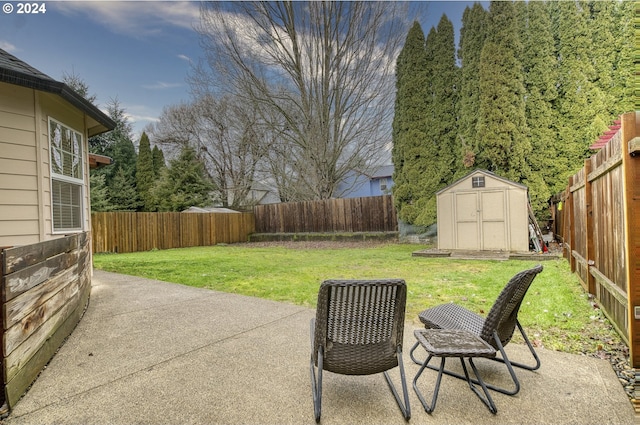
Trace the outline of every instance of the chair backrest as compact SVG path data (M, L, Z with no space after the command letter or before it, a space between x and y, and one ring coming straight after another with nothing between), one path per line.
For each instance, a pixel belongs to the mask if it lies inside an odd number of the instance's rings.
M323 348L323 370L349 375L364 375L382 372L397 366L397 347L402 347L406 301L406 285L403 279L380 279L376 280L328 280L323 282L319 290L314 335L313 357L316 364L319 346Z
M480 334L482 338L497 349L497 344L492 336L496 330L502 345L506 345L512 338L516 325L519 310L524 297L534 279L544 268L540 265L533 268L523 271L515 275L507 284L499 295L485 319L484 325Z

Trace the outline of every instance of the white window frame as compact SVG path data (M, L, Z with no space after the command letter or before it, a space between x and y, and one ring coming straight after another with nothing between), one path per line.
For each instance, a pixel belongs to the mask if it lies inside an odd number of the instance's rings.
M386 191L388 186L387 180L388 179L384 177L379 179L379 183L380 191L382 192Z
M49 158L50 168L51 221L52 234L65 234L84 231L84 196L86 183L84 177L85 166L84 159L84 138L83 133L53 118L48 117ZM63 130L69 131L71 135L75 134L79 143L75 144L79 152L74 152L74 147L72 143L71 147L72 151L65 150L61 145L58 149L53 139L54 135L52 129L53 126L59 126ZM56 182L69 185L71 189L77 190L77 204L70 204L64 205L60 202L55 200L56 194L54 188ZM65 227L58 218L60 208L64 206L69 210L72 223ZM72 162L67 174L65 168L69 167L69 164L65 164L65 159ZM53 166L59 163L60 167ZM61 167L63 173L59 172Z

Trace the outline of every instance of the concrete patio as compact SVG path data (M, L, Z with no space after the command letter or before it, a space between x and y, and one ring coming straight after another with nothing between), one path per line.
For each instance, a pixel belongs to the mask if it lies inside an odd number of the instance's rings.
M309 321L315 314L314 309L105 272L95 270L90 304L81 322L6 421L7 425L36 424L314 424L309 376ZM408 351L414 341L413 330L420 325L408 317L405 334L405 366L409 382L412 424L633 424L636 419L633 409L611 366L604 360L539 349L542 366L537 372L517 370L522 389L514 398L492 392L499 413L492 415L463 382L444 376L435 412L426 414L411 387L411 380L419 368L409 360ZM405 422L382 376L351 377L325 373L324 380L322 424L401 424ZM500 383L505 374L496 364L479 363L485 380ZM420 382L421 390L429 398L436 372L425 372ZM525 347L511 343L506 349L515 360L526 353Z

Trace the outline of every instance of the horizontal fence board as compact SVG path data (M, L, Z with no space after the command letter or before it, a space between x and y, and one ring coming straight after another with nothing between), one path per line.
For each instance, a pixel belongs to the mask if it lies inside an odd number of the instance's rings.
M11 408L41 371L76 325L88 301L91 288L91 275L90 234L86 232L22 247L2 250L2 291L3 295L2 312L3 327L2 338L2 372L5 400ZM19 266L7 267L7 262ZM27 260L14 261L18 258ZM5 272L12 269L12 273Z
M93 241L93 252L134 252L197 246L208 246L220 243L228 243L247 242L249 234L253 233L255 228L253 213L191 213L169 212L160 213L144 212L101 212L92 214L92 228L96 235Z

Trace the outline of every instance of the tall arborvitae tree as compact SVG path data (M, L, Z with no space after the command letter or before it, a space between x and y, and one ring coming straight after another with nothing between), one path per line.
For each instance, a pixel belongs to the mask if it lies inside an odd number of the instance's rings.
M475 158L478 152L477 125L479 102L479 71L480 57L487 32L487 12L480 3L475 3L472 8L467 7L463 14L458 55L461 65L459 83L458 122L458 133L457 142L458 148L456 161L457 177L461 177L471 171L476 165Z
M394 185L392 190L396 207L400 220L409 223L413 223L420 212L416 205L418 198L417 194L420 189L418 183L421 170L419 169L422 158L421 152L422 146L426 138L425 125L425 111L427 111L427 77L426 73L427 63L424 34L419 23L415 22L413 26L409 31L403 48L398 57L396 67L396 88L395 113L392 126L393 130L392 136L393 142L392 158L394 166Z
M157 207L151 190L156 180L156 174L154 170L153 159L149 138L145 132L143 132L139 142L138 154L136 168L136 187L141 204L140 209L142 211L155 211Z
M521 59L524 68L526 97L526 116L531 138L532 153L526 159L532 172L524 182L529 188L532 208L539 218L545 218L548 214L548 199L553 195L560 192L566 185L566 181L560 181L558 177L567 167L566 159L558 156L556 148L557 135L554 129L557 117L553 108L553 103L557 96L556 84L557 72L553 35L551 31L551 21L548 4L544 2L532 1L525 3L517 3L525 10L521 33L524 50Z
M638 4L637 2L625 1L616 2L615 16L611 25L613 25L614 43L613 49L616 53L614 67L614 72L612 92L614 93L614 100L615 104L614 111L615 115L619 115L627 112L633 111L635 107L634 96L634 84L637 80L634 71L634 62L633 53L636 47L636 39L634 25L634 5Z
M490 4L488 34L482 50L479 68L479 99L477 132L479 147L476 159L476 166L489 170L514 181L519 182L528 177L529 173L526 159L531 150L525 116L523 70L519 59L522 46L521 46L514 5L510 2L495 1Z
M594 93L593 81L595 74L590 52L592 42L588 19L589 13L575 1L551 2L554 35L558 60L558 96L554 104L557 115L556 127L558 136L556 143L560 156L567 159L567 168L559 177L565 181L582 167L585 159L591 154L588 148L601 132L605 123L600 123L600 128L592 128L599 102Z
M454 172L454 156L453 147L456 137L456 83L455 46L453 26L447 17L443 15L437 27L431 29L426 39L428 91L427 108L424 112L426 126L425 130L426 136L422 146L420 173L416 182L419 188L419 198L415 205L419 209L419 213L415 220L415 224L426 226L435 223L437 217L436 198L436 192L451 182Z
M170 167L164 170L161 180L154 190L158 205L160 211L181 211L192 206L203 207L210 206L211 202L211 198L210 194L213 189L213 186L207 176L203 162L197 158L194 150L188 147L183 149L180 155L177 159L170 161Z
M453 25L446 15L443 15L437 27L437 32L432 44L433 58L431 65L433 99L434 125L430 132L435 137L438 147L439 177L440 175L439 189L451 183L457 166L455 158L457 142L457 126L456 107L458 99L458 74L459 70L456 65L456 52L454 30Z

